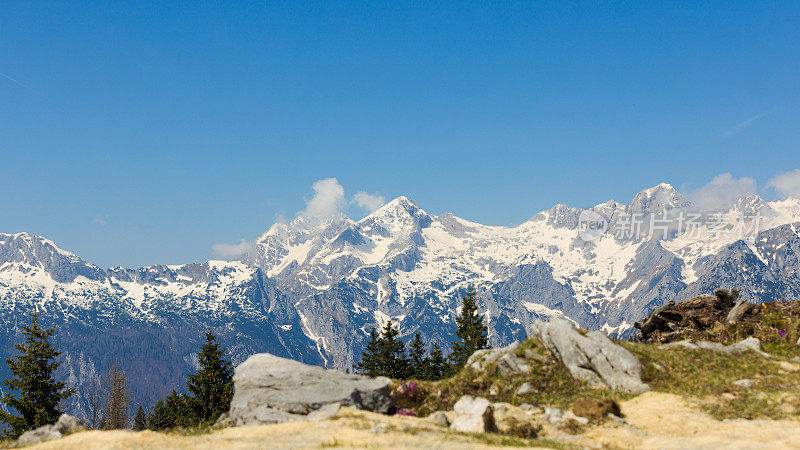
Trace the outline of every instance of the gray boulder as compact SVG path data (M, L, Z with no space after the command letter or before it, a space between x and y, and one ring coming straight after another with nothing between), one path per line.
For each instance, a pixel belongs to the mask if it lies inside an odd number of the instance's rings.
M615 344L601 332L590 332L585 336L581 335L569 321L555 319L548 322L536 321L532 327L532 334L539 338L554 355L561 359L573 377L595 386L606 387L616 391L638 394L649 390L649 386L641 381L641 365L635 356L622 347Z
M437 411L429 415L426 419L428 422L438 426L449 427L450 423L445 412L441 411Z
M25 446L61 438L63 434L56 430L53 425L45 425L36 429L23 433L17 441L17 446Z
M67 414L62 414L54 425L45 425L34 430L28 431L22 434L17 441L18 446L25 446L60 438L64 435L85 430L86 428L85 423L80 419Z
M454 406L455 417L450 427L453 430L463 432L470 432L477 433L497 431L497 426L495 422L493 405L488 400L483 398L464 395L458 400Z
M62 434L68 434L80 431L86 430L86 425L84 421L76 417L72 416L68 414L62 414L54 425L54 429Z
M341 405L381 413L390 413L395 407L389 391L390 380L384 377L372 378L329 370L264 353L251 356L243 363L236 367L234 378L235 392L231 404L229 416L234 425L254 425L326 418L336 413Z

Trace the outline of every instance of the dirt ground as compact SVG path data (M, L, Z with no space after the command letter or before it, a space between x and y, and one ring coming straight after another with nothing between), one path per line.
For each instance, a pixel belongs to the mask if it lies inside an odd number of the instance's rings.
M99 449L160 448L212 449L362 447L383 448L490 448L538 444L497 435L474 435L451 432L416 418L395 416L391 417L345 409L336 418L318 422L302 422L252 427L228 428L207 434L185 435L169 433L118 431L105 432L97 431L79 433L33 447L37 449L73 449L80 450ZM753 420L719 421L693 407L677 395L649 392L620 404L628 424L608 422L576 436L558 438L564 447L596 447L652 449L726 448L731 449L780 448L800 448L800 420ZM561 446L551 441L540 442L545 447Z
M680 396L664 393L648 392L621 404L621 408L629 425L608 424L592 429L577 439L574 444L589 446L608 446L613 448L648 449L696 449L721 448L729 449L786 448L800 448L800 420L748 420L718 421L690 406Z

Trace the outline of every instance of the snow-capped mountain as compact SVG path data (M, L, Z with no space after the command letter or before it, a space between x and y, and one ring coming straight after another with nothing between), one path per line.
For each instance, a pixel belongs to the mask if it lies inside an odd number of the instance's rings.
M426 342L438 341L446 350L452 341L460 298L471 288L478 290L493 346L524 337L528 326L537 318L565 317L583 327L622 336L632 333L632 324L658 305L724 287L738 287L745 298L755 302L798 299L800 291L800 201L793 198L769 203L752 194L711 211L698 211L690 200L665 183L639 192L628 205L611 200L586 210L558 204L516 227L485 226L448 214L430 214L406 197L397 198L357 222L341 214L326 218L299 217L292 222L276 224L254 241L240 261L101 270L46 239L25 234L0 235L0 308L4 324L0 347L9 353L29 310L42 311L45 322L59 326L57 342L64 351L70 383L79 387L118 359L128 371L140 402L182 385L181 377L195 365L193 358L206 329L213 328L229 348L236 363L255 351L265 351L343 370L356 362L369 330L393 319L407 338L420 331ZM83 406L77 401L72 408L79 413Z

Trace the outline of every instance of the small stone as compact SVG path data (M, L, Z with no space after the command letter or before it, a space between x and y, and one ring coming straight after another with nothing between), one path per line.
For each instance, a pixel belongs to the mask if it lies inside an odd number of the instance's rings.
M545 407L545 418L548 422L553 424L561 422L564 420L564 410L557 408Z
M780 361L778 364L782 369L787 371L789 372L793 372L799 370L800 370L800 366L799 368L798 365L794 364L784 361Z
M446 414L442 411L437 411L428 416L426 419L428 422L438 426L446 427L450 427L450 422L448 419Z
M735 400L736 398L736 396L731 393L726 392L722 394L721 393L721 398L725 399L726 400Z
M524 403L520 405L519 404L519 408L524 411L526 411L530 410L534 408L534 406L528 403Z
M493 408L489 401L483 398L476 398L466 395L460 398L454 407L455 413L455 419L450 426L454 431L469 432L493 432L497 430L495 421Z
M755 382L754 380L750 379L742 379L740 380L735 381L731 384L744 388L749 388L753 386Z
M625 419L612 413L607 413L607 417L616 423L620 424L624 424L627 423Z
M517 395L527 395L534 394L537 390L534 384L530 382L525 382L516 391Z
M507 353L497 360L497 368L501 375L506 376L522 374L528 373L530 370L530 366L525 363L513 353Z

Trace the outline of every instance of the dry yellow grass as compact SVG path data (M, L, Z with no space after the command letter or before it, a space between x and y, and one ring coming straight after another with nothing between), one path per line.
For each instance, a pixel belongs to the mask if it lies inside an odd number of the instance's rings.
M423 420L408 417L386 416L347 409L343 409L335 419L316 422L297 422L273 425L228 428L211 433L187 436L173 433L118 431L93 431L77 433L58 440L44 443L30 448L59 450L122 449L222 449L227 450L269 448L364 448L438 448L442 449L485 448L496 448L506 444L519 445L529 443L497 435L479 436L451 432L447 429L429 424Z
M601 427L592 429L578 439L575 443L581 445L631 449L700 449L715 448L738 449L773 448L800 448L800 421L795 419L783 420L739 420L727 422L719 421L691 406L681 396L665 393L649 392L622 403L621 408L631 426L607 424Z
M95 431L79 433L33 447L37 449L161 449L165 448L188 449L315 448L337 447L342 448L495 448L505 446L525 446L538 443L496 435L474 435L455 433L417 418L379 415L344 408L334 419L317 422L299 422L264 426L228 428L211 433L188 436L170 433L118 431ZM578 446L632 449L695 449L715 448L738 449L767 448L800 448L800 420L764 420L724 422L715 419L693 406L680 396L666 393L649 392L620 404L629 424L622 425L611 422L587 429L585 433L577 436L559 435L565 447ZM548 447L553 447L553 442L537 442Z

